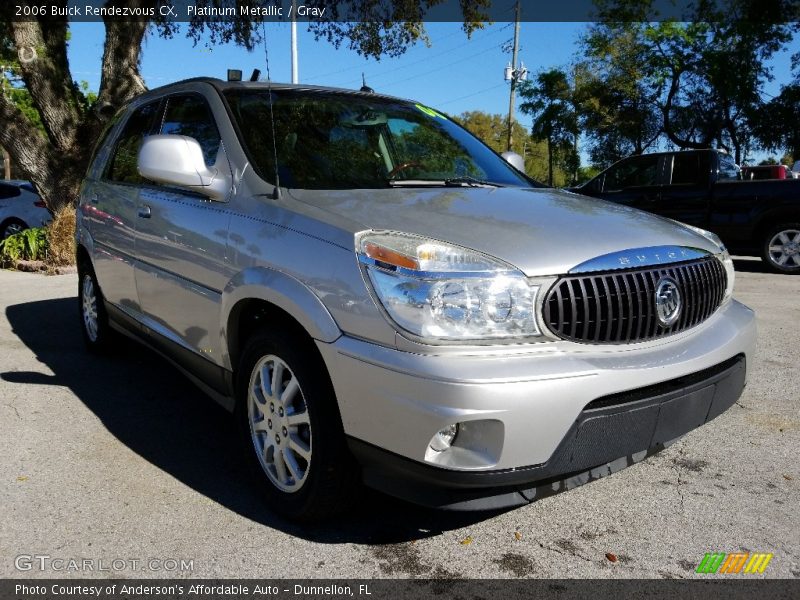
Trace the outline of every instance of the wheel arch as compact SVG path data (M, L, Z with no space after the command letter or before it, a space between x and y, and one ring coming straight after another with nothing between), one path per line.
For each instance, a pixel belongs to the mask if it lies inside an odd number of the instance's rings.
M226 286L222 295L222 321L221 328L224 366L233 371L238 363L247 335L263 323L279 322L282 327L293 329L313 340L331 343L341 336L340 329L320 299L304 284L288 274L264 267L258 267L239 272Z
M8 224L17 222L23 224L23 230L29 227L26 222L22 219L18 217L14 216L10 216L3 220L0 224L0 232L4 231Z
M764 236L773 228L784 223L796 223L800 222L800 209L792 207L785 207L787 208L773 210L766 213L761 217L754 229L753 241L759 249L764 241Z

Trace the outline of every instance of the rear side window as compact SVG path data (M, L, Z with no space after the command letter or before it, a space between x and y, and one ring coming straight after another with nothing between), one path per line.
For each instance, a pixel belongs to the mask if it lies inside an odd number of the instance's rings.
M160 102L156 101L141 107L132 113L124 127L117 141L114 153L108 168L107 177L113 181L123 183L141 183L145 180L139 175L137 168L138 152L145 137L151 133Z
M700 153L681 153L674 155L671 185L692 185L707 184L709 176L709 164L707 155Z
M740 170L731 157L723 154L719 154L719 166L718 181L736 181L741 180L741 174Z
M655 155L641 156L632 159L626 160L610 169L605 176L604 192L613 192L632 187L654 186L658 184L658 172L659 156Z
M200 95L186 95L184 96L173 96L168 98L162 125L160 130L161 134L183 135L193 138L199 143L202 149L206 165L210 167L214 165L220 145L220 136L207 103Z
M5 199L18 196L21 194L20 190L17 186L13 185L0 184L0 199Z
M93 149L88 165L86 176L90 177L93 172L96 172L95 166L95 162L100 155L101 151L105 146L110 134L114 130L115 126L120 120L125 113L125 109L120 109L112 116L104 126ZM109 153L105 152L106 156Z

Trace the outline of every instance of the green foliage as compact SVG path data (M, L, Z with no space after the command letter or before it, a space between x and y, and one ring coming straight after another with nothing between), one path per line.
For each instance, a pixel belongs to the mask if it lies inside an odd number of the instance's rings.
M523 101L519 107L521 111L532 116L534 120L531 135L534 140L547 142L548 155L548 185L556 185L555 174L557 167L568 173L576 173L579 163L579 158L576 151L578 132L578 116L574 91L565 72L558 69L538 73L534 81L522 83L519 94Z
M452 119L457 122L479 138L496 152L501 153L505 151L507 146L508 120L506 116L497 114L491 114L477 110L464 112ZM546 142L534 140L518 121L514 121L512 131L512 150L524 157L526 174L539 181L548 181L548 155ZM554 171L554 185L559 186L566 185L569 179L568 174L557 164Z
M682 22L666 21L654 23L642 18L621 23L620 15L629 15L638 5L628 0L597 0L602 17L582 41L582 53L587 59L587 66L598 82L588 97L596 99L595 106L590 105L585 120L595 145L604 156L641 150L647 139L662 134L674 145L687 148L717 147L732 150L738 163L752 145L754 117L762 104L761 91L765 82L772 78L768 65L769 59L788 44L799 28L796 22L771 22L775 15L792 15L791 0L769 0L769 8L744 0L732 0L722 5L700 0ZM609 121L618 126L619 140L613 140L613 131L602 124Z
M643 153L661 134L661 113L657 102L660 87L649 87L646 80L648 64L642 54L644 47L642 37L643 31L637 22L617 25L613 35L609 35L609 28L601 25L591 27L581 41L582 61L575 66L576 97L582 129L589 143L589 151L593 164L605 167L629 155Z
M780 94L766 103L751 111L749 122L757 139L764 148L771 151L786 150L789 155L800 156L800 83L794 83L783 87ZM784 164L792 164L788 162Z
M22 260L42 260L46 257L48 246L47 230L43 227L30 228L10 236L4 240L0 241L0 261L4 264L13 264L17 261Z
M598 175L602 170L602 169L595 166L588 166L586 167L580 167L578 170L578 175L576 185L582 184L592 179Z

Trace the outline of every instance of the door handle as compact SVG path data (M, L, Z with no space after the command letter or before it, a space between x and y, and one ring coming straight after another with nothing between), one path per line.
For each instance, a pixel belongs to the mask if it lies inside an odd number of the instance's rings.
M145 206L140 207L138 210L138 216L141 218L150 218L151 216L151 211L150 207L145 205Z
M98 204L99 201L98 196L97 194L92 194L90 197L90 202L93 204Z

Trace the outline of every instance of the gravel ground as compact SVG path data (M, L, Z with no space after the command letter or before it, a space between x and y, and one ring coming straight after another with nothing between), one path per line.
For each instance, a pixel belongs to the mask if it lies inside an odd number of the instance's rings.
M749 384L739 402L710 425L695 431L661 453L612 476L518 509L492 515L447 513L422 509L367 491L358 510L332 524L306 529L281 521L263 508L238 463L232 419L177 373L144 348L128 343L113 358L93 359L84 353L78 325L75 275L49 276L0 271L0 498L0 577L120 576L127 577L465 577L469 578L566 577L691 577L705 552L761 551L775 554L764 576L800 578L800 468L797 461L800 448L800 351L800 278L763 273L758 261L739 260L736 297L757 310L760 334L757 355L750 365ZM93 560L95 569L117 562L110 572L60 571L50 562L43 571L37 558L28 572L20 555ZM182 570L169 560L191 561L192 570Z

